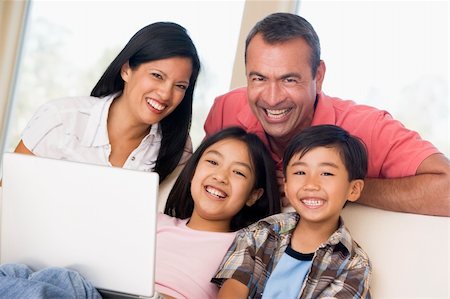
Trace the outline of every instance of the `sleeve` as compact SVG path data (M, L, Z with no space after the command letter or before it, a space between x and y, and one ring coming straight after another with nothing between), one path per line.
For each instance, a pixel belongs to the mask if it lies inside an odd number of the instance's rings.
M233 242L220 265L215 275L212 279L211 282L215 284L220 288L226 279L232 278L246 285L250 288L250 282L252 281L255 264L255 244L250 232L246 229L242 229L237 234Z
M344 267L341 271L332 270L334 275L327 275L326 270L322 274L315 290L312 295L312 298L325 298L348 299L359 299L370 298L369 286L371 275L371 265L367 257L360 257L353 259L348 267Z
M223 96L216 98L209 112L204 124L205 137L207 137L219 131L223 128L223 123L224 103Z
M431 155L439 152L430 142L423 140L417 132L405 128L401 122L394 120L388 112L380 113L373 126L372 131L369 151L369 169L376 169L378 173L368 173L369 177L393 178L411 176L415 174L421 162Z
M51 152L53 148L57 146L58 142L62 140L62 125L63 123L56 107L47 103L42 106L38 109L30 120L22 133L21 138L24 144L30 151L39 156L47 156L46 153Z

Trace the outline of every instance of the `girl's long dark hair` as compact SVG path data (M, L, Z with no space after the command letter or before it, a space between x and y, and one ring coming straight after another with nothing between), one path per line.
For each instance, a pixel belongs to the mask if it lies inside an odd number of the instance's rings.
M254 167L255 179L254 189L263 188L265 193L250 207L246 205L232 219L230 225L230 230L235 231L251 224L267 216L281 212L281 210L279 194L275 171L275 165L264 144L257 136L238 127L231 127L218 132L204 140L193 154L177 179L168 197L165 208L164 213L177 218L184 219L191 217L194 207L194 202L190 191L192 179L199 161L204 152L212 145L224 139L235 139L244 142L247 146Z
M192 63L192 72L188 88L183 99L177 108L160 122L162 133L161 147L159 152L154 171L158 173L160 178L160 182L164 180L177 166L183 153L186 142L189 136L189 132L192 120L192 108L193 94L200 68L200 63L196 48L191 39L187 33L185 28L177 24L169 22L157 22L144 27L135 34L108 67L91 92L91 96L98 97L102 97L123 91L124 87L124 82L121 76L121 68L127 61L133 70L140 65L147 62L174 57L186 57L191 59Z

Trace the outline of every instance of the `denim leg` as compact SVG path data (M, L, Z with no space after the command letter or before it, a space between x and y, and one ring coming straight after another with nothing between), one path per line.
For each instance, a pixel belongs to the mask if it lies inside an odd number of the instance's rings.
M50 298L97 299L101 299L101 297L95 288L77 272L62 268L47 268L33 273L27 266L18 264L8 264L4 265L0 265L0 298L28 298L45 299Z

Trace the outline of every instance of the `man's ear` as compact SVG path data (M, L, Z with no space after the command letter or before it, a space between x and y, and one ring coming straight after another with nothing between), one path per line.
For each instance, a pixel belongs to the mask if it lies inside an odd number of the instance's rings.
M320 63L317 69L315 77L316 83L316 94L319 94L322 90L322 85L324 80L326 69L326 68L325 64L323 60L320 60Z
M255 204L258 199L263 195L264 191L264 189L262 188L258 188L260 189L253 190L246 203L246 205L250 207Z
M351 182L350 191L348 195L347 200L353 202L357 200L360 196L364 186L364 180L360 179L356 179Z
M122 79L126 82L128 82L128 77L129 79L131 69L129 65L128 60L126 63L122 65L121 70L121 75Z

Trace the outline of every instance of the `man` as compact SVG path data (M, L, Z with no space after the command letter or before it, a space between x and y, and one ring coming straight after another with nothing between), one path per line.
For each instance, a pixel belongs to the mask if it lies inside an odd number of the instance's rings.
M247 37L245 53L247 88L236 89L216 99L204 125L207 136L223 128L234 125L240 125L248 131L255 133L263 140L270 150L278 169L280 186L283 178L281 174L282 156L288 142L296 133L309 126L321 124L332 124L340 126L352 134L362 139L368 148L369 166L365 188L358 202L368 205L389 210L433 215L450 216L450 165L449 160L430 143L421 139L417 133L407 129L387 112L352 102L330 97L321 92L326 69L325 64L320 58L320 46L319 39L311 24L301 17L293 14L283 13L274 13L257 23Z

